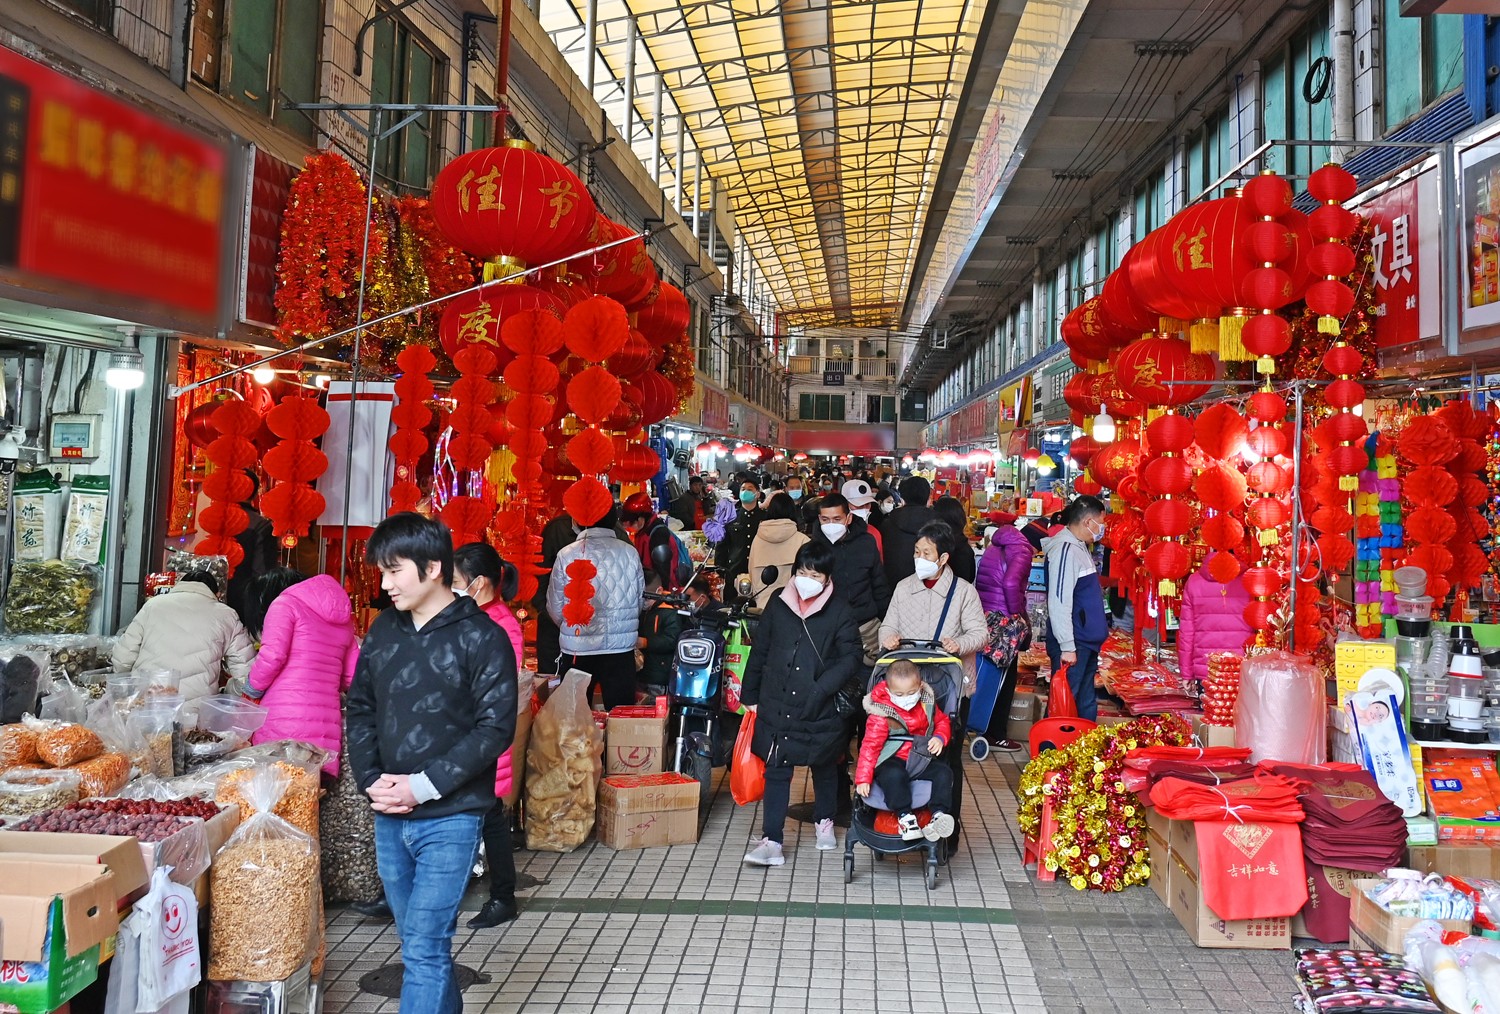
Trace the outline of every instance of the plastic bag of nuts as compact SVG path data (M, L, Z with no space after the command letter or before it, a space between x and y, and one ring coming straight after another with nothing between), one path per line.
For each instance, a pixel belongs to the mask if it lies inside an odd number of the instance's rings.
M53 810L78 801L80 789L80 779L76 773L67 771L17 769L0 776L0 814L11 816L28 815Z
M40 760L54 767L68 767L95 757L104 752L106 746L94 731L81 724L39 720L28 716L23 722L36 733L36 752Z
M319 823L318 818L320 782L318 777L301 766L285 761L276 761L271 764L233 772L220 779L215 798L222 807L235 803L240 804L242 817L253 815L257 811L256 801L246 792L246 787L255 783L259 773L269 768L279 771L287 779L288 787L276 798L274 814L317 841Z
M217 853L210 870L211 893L208 977L217 980L279 981L288 977L312 957L318 936L320 900L318 847L314 840L274 814L292 783L287 766L269 765L254 769L238 786L250 814Z

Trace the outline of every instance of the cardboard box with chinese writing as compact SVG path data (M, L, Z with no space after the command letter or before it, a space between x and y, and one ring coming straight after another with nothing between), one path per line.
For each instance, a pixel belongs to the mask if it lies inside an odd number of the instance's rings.
M1422 920L1412 917L1397 916L1382 908L1370 898L1367 892L1382 883L1379 879L1356 880L1351 897L1350 924L1350 943L1352 947L1399 954L1405 951L1405 937L1409 930ZM1472 926L1468 921L1437 920L1445 931L1469 933Z
M664 769L666 719L657 716L655 708L642 706L615 707L609 713L606 733L605 774L659 775Z
M693 843L697 841L700 791L696 781L682 774L666 773L650 775L611 775L604 778L600 787L596 825L599 840L610 847L621 850Z
M118 927L115 890L109 871L100 863L69 863L27 858L4 858L0 860L0 1004L11 1004L25 1014L53 1011L97 978L101 943L115 934Z

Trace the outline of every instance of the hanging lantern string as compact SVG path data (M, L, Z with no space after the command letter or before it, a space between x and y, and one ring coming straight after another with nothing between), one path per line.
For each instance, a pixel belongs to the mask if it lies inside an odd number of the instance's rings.
M168 398L175 399L198 389L248 372L258 367L395 319L415 313L427 308L488 287L520 279L556 266L638 240L649 240L654 234L669 230L674 226L668 223L653 229L648 229L541 264L440 296L363 321L349 327L245 363L210 377L181 386L171 385L168 389Z

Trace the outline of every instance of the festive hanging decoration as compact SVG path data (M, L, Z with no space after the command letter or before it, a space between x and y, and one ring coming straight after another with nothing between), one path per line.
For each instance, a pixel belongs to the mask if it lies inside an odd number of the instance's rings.
M1147 438L1155 458L1146 468L1146 491L1156 496L1145 511L1145 532L1159 540L1147 548L1144 559L1148 570L1157 581L1157 593L1163 598L1174 598L1178 593L1178 581L1186 577L1191 568L1191 556L1182 540L1193 526L1193 511L1186 501L1173 498L1185 491L1183 480L1191 481L1191 467L1180 457L1194 442L1194 426L1190 420L1170 412L1153 421L1147 428Z
M293 548L325 508L325 498L312 487L312 483L327 470L328 458L313 442L329 429L330 417L314 398L296 395L285 398L268 413L266 422L281 441L264 457L264 469L277 482L261 497L261 510L273 524L273 533L287 550Z
M260 426L260 417L246 402L237 397L227 397L216 406L208 421L220 436L210 443L205 452L211 475L216 471L242 473L257 462L257 452L249 438ZM205 481L205 492L214 502L199 515L199 527L208 536L197 544L193 553L202 556L225 556L228 562L228 572L231 576L244 557L244 551L235 537L248 527L248 515L230 495L244 488L242 484L218 480L211 490ZM214 498L215 492L225 495Z
M592 579L598 574L594 563L584 557L573 561L567 565L565 572L569 579L564 597L563 622L579 631L592 621L595 611L592 601L595 591Z
M515 315L534 310L542 310L560 317L563 307L553 294L518 281L490 283L473 292L458 296L446 303L439 327L440 346L449 356L455 356L460 349L472 345L488 348L495 356L494 370L498 372L508 366L513 354L501 341L500 332L504 322Z
M627 306L640 302L648 296L659 279L641 238L637 237L601 252L597 257L598 271L593 283L594 290L601 295L612 297ZM601 244L625 239L634 235L636 231L600 216L595 228Z
M514 458L511 469L515 487L510 505L495 519L507 514L507 521L496 526L501 534L503 556L517 564L521 575L520 596L523 600L535 594L537 576L540 569L540 539L535 537L546 502L542 458L548 447L547 429L551 427L559 409L551 396L562 376L552 357L564 347L561 321L546 311L527 311L509 318L502 327L502 341L515 356L503 375L513 395L505 414L512 433L508 446Z
M1488 563L1478 544L1488 530L1488 523L1478 509L1490 498L1488 488L1479 477L1483 472L1487 457L1481 441L1487 441L1492 428L1488 415L1474 410L1467 398L1448 401L1438 412L1438 417L1443 420L1458 439L1458 449L1447 466L1456 491L1447 509L1453 524L1453 533L1448 542L1454 559L1446 575L1451 586L1466 600L1470 590L1477 587Z
M437 364L434 353L423 345L411 345L397 356L397 366L401 372L393 385L396 402L392 410L392 422L395 427L390 446L395 465L395 474L391 492L391 514L414 511L421 500L421 490L416 480L418 464L430 446L424 432L433 419L429 404L435 390L428 376Z
M474 286L476 279L476 270L470 257L451 243L435 222L428 199L401 196L394 202L398 221L397 242L398 274L401 306L413 306L434 298L453 294ZM452 367L440 345L438 328L442 313L440 306L414 312L403 319L406 328L405 343L425 345L441 358L433 365L440 373L452 373Z
M489 378L495 368L496 354L484 345L472 344L460 349L453 358L460 375L452 390L455 407L449 419L450 430L446 450L456 476L453 493L442 506L441 517L451 531L455 548L481 539L493 512L492 500L486 487L484 472L493 449L487 437L489 418L487 408L496 395L495 385Z
M1403 494L1412 508L1408 515L1405 530L1407 549L1405 563L1425 570L1428 575L1427 591L1437 603L1445 600L1450 587L1447 575L1454 562L1453 553L1446 547L1447 535L1437 518L1452 522L1444 509L1457 496L1457 483L1449 484L1435 480L1438 474L1449 475L1446 465L1459 455L1459 442L1446 422L1435 416L1415 416L1408 421L1396 440L1396 454L1412 468L1402 482Z
M275 298L280 333L289 345L327 334L346 316L345 303L357 287L363 256L366 188L351 164L336 151L328 150L309 155L292 184L282 221Z

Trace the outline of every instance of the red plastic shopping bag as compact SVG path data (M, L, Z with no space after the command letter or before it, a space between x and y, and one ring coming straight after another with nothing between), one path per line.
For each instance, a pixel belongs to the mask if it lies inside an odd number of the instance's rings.
M736 740L731 760L730 783L732 797L737 805L745 805L761 800L765 788L764 763L751 749L756 717L756 712L749 712L744 716Z
M1069 665L1063 664L1052 675L1049 691L1047 717L1052 718L1078 717L1078 710L1068 677Z

